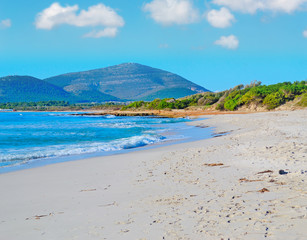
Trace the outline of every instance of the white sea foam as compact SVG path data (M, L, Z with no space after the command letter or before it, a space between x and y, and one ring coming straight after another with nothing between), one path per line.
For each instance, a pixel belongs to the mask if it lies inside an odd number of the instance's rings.
M96 127L109 128L120 128L124 129L129 128L134 128L138 127L140 128L144 128L147 126L145 125L138 124L131 122L124 122L126 123L121 122L115 123L117 122L113 123L114 122L110 123L96 123L92 125Z
M38 147L40 148L29 148L25 153L25 149L21 154L21 151L17 150L0 158L1 161L0 166L4 166L8 165L17 164L18 162L23 163L30 160L42 158L67 156L70 155L85 154L101 152L116 151L144 146L160 142L165 141L165 137L158 135L144 135L140 136L135 136L112 141L103 143L99 142L86 143L70 145L64 145L50 146L46 148Z
M105 152L116 151L148 145L170 140L181 139L177 132L178 125L169 123L181 122L183 120L151 117L117 117L113 115L99 116L74 116L69 113L37 113L23 113L23 118L16 113L1 114L0 119L0 167L17 165L34 161L36 159L54 158L50 161L57 161L59 157L72 156L68 158L80 158L75 155L84 154L97 154ZM179 123L179 130L181 128Z

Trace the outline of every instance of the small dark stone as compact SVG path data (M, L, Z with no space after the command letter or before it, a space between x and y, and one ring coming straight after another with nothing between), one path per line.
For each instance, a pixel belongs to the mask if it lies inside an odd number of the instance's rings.
M279 170L279 174L281 175L285 175L289 173L283 170Z

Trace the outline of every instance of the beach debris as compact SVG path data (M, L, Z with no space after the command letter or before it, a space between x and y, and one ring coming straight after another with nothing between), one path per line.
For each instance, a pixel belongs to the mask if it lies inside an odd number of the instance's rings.
M213 138L220 137L228 133L229 132L218 132L220 133L215 133L211 135Z
M214 167L215 166L222 166L225 164L221 163L210 163L212 164L205 163L204 166Z
M222 166L224 167L220 167L223 168L229 168L231 166Z
M196 125L196 127L203 128L208 128L210 126L204 125Z
M81 192L85 192L96 191L96 189L86 189L84 190L79 191Z
M289 173L290 172L287 172L283 170L279 170L279 174L281 175L285 175Z
M110 187L112 186L110 185L109 185L103 189L106 190Z
M244 178L239 179L240 182L253 182L264 181L262 180L251 180Z
M50 213L48 214L40 215L36 215L32 217L24 219L27 220L34 219L38 220L44 217L50 216L54 215L54 213ZM60 214L64 213L62 212L60 213L58 214Z
M49 215L37 215L35 216L35 219L38 219L49 216ZM51 215L51 214L50 214Z
M99 205L99 207L105 207L118 205L115 200L113 203L111 203L103 205Z
M266 188L262 188L262 189L257 192L263 193L266 192L268 192L270 191Z
M286 185L286 183L282 182L277 182L276 180L272 179L268 182L274 183L278 185Z
M271 170L265 170L267 171L258 172L257 174L271 173L273 173L273 171Z
M268 216L266 215L273 213L270 211L266 211L265 216Z

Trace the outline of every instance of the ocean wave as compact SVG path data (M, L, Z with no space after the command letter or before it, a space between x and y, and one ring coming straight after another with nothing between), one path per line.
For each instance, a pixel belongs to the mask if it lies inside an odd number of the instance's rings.
M11 165L21 164L32 160L44 158L58 157L81 154L85 154L102 152L115 151L145 146L151 144L158 143L166 140L166 137L158 135L143 135L139 136L135 136L112 141L108 142L97 142L80 144L68 145L64 145L50 146L47 148L30 148L26 150L24 149L22 150L23 152L17 150L11 153L6 154L1 152L0 163L0 167L13 166Z
M119 128L123 129L130 128L146 128L146 125L142 124L141 126L141 124L137 124L132 122L119 122L115 123L111 122L113 123L95 123L91 125L95 127L110 128Z

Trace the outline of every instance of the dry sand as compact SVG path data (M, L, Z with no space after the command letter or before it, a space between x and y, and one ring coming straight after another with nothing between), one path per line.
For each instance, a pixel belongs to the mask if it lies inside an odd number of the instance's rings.
M57 164L0 175L0 240L48 239L52 240L73 239L212 239L307 239L307 108L305 110L248 114L244 115L224 115L210 116L209 119L192 123L202 127L215 126L216 138L124 154ZM280 175L278 170L284 170L289 174ZM219 136L223 132L228 132L227 135Z

